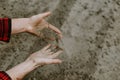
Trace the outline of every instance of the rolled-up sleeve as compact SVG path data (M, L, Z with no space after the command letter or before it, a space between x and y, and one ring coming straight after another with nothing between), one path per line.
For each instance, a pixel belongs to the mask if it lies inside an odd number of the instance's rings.
M11 34L11 19L9 18L0 18L0 41L9 42Z
M0 71L0 80L12 80L10 76L5 72L4 71Z

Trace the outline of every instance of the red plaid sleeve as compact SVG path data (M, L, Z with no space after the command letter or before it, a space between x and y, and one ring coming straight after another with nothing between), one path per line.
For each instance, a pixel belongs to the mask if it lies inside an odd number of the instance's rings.
M8 74L3 71L0 71L0 80L12 80L9 76Z
M11 33L11 19L7 18L0 18L0 41L9 42Z

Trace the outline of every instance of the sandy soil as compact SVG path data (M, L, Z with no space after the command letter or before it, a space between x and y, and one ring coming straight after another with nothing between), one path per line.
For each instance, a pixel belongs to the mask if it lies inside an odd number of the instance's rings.
M26 17L50 10L54 13L47 19L50 23L58 27L62 31L64 36L61 42L56 44L58 44L64 49L64 53L62 55L58 56L65 61L62 64L58 65L53 65L45 66L34 71L25 77L25 80L39 80L37 79L44 80L119 80L120 78L119 76L120 72L120 18L120 1L118 0L48 0L15 0L0 0L0 16L3 17L9 17L13 18L20 17ZM22 33L22 34L13 35L10 43L1 43L0 46L0 70L6 70L12 67L25 60L27 56L28 56L35 51L40 49L45 45L48 43L42 39L26 33Z

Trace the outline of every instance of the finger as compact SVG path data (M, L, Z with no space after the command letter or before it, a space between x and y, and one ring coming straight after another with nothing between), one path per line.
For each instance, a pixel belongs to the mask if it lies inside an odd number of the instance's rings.
M55 52L51 52L49 53L47 54L50 55L51 55Z
M47 22L48 21L42 20L41 25L39 26L44 26L40 29L46 28L45 27L50 29L54 31L58 34L61 39L62 37L62 33L59 29L52 25Z
M51 54L55 53L51 51L53 51L58 47L54 45L53 45L50 50L49 48L46 52L49 54L50 54L53 53Z
M32 16L31 18L33 22L33 24L37 24L43 19L51 14L50 12L46 12L44 13Z
M46 53L50 53L51 51L51 49L47 49L46 52Z
M47 64L58 64L63 62L59 59L50 59L45 62Z
M47 50L51 45L52 44L48 44L47 46L42 49L43 50Z
M59 29L52 25L48 23L48 28L52 29L54 31L58 34L61 39L62 37L62 33Z
M44 18L49 16L51 13L52 12L44 12L46 13L39 14L38 17Z
M61 50L59 51L58 51L49 57L51 58L55 58L60 55L63 51Z

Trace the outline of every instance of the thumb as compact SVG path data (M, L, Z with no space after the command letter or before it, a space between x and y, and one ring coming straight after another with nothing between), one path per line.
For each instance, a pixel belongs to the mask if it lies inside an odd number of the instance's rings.
M63 62L59 59L50 59L46 61L45 64L58 64Z
M32 16L31 18L32 20L32 22L35 26L37 24L43 19L51 14L50 12L46 12L44 13Z

